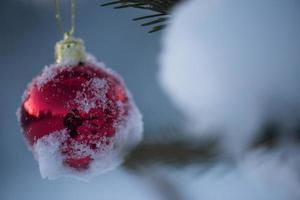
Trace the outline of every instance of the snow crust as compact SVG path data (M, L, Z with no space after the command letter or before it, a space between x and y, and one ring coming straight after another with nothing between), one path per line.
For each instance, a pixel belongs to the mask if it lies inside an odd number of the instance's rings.
M287 157L286 150L277 150L270 152L261 149L251 153L237 163L232 167L222 163L206 171L206 173L189 177L190 173L194 174L196 172L185 173L183 177L179 176L181 181L185 183L188 182L188 185L183 185L184 189L188 192L190 199L198 200L200 198L204 200L267 200L296 200L300 199L299 180L299 174L292 168L297 166L295 165L291 165L295 157ZM290 149L289 151L299 152L299 149Z
M66 128L49 134L38 140L31 149L33 151L35 158L38 162L40 171L42 178L47 178L53 180L62 177L69 177L86 181L98 175L115 168L122 163L124 155L141 141L142 137L143 127L142 116L135 103L128 89L126 87L126 94L129 99L129 104L128 115L127 115L114 124L116 131L115 136L108 138L104 138L104 140L109 140L109 143L104 145L100 143L105 141L100 141L96 145L100 150L96 152L90 149L90 147L79 143L74 144L78 150L79 156L90 155L94 159L90 164L88 170L75 170L63 164L64 158L61 152L60 144L69 137ZM105 79L95 78L85 83L90 87L87 88L92 88L92 92L95 96L89 100L84 95L85 91L78 92L75 101L81 105L83 110L87 112L91 109L99 105L95 103L100 100L100 105L105 105L107 102L106 94L108 85ZM40 88L45 83L50 80L65 67L71 67L69 66L59 66L53 65L49 67L45 67L41 75L36 78L31 84L37 84ZM99 67L118 78L121 83L125 87L124 83L121 77L110 69L105 68L103 63L98 63L93 56L89 55L87 61L94 66ZM122 112L125 112L120 101L118 104L122 117ZM26 98L26 90L23 98ZM53 67L58 69L53 71Z
M82 110L86 112L89 112L91 108L97 107L96 106L97 101L100 101L100 105L101 105L105 106L107 101L106 92L107 94L108 88L107 81L104 79L94 78L89 81L86 82L83 87L83 90L86 90L86 88L91 88L92 91L91 92L95 95L92 97L87 97L85 91L78 91L76 95L75 102L79 104L80 105ZM102 108L105 109L105 107Z
M272 200L295 200L300 199L300 159L299 138L297 144L295 134L299 134L296 128L299 124L300 102L300 58L298 54L300 50L300 5L297 1L289 0L253 0L249 1L231 0L190 0L175 9L170 25L165 31L162 42L163 48L159 61L160 65L159 80L163 88L175 105L185 114L188 121L186 128L196 136L203 137L218 136L223 143L225 151L232 158L233 164L232 168L221 162L201 176L183 181L190 183L185 187L190 193L195 195L193 199L214 200ZM273 149L254 149L248 148L264 124L271 121L279 124L281 133L278 146Z
M240 153L244 151L255 136L266 122L280 122L284 133L292 132L299 120L300 106L300 58L298 54L300 50L300 11L300 4L292 0L253 0L249 1L229 0L192 0L184 3L175 10L169 27L167 28L162 41L163 48L159 61L160 65L159 80L163 88L177 107L185 114L188 121L187 128L196 135L207 136L218 135L223 139L225 148L232 153Z

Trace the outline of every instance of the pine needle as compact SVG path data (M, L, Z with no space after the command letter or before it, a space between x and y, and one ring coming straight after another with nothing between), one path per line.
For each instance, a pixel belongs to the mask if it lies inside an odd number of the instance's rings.
M113 6L114 9L133 8L148 10L150 10L156 13L157 14L143 16L134 18L131 20L136 21L138 21L152 18L153 20L152 21L141 24L141 26L147 26L153 27L147 32L151 33L156 32L163 29L166 25L165 22L167 21L171 11L173 7L183 0L121 0L117 1L113 1L102 4L100 5L103 6Z

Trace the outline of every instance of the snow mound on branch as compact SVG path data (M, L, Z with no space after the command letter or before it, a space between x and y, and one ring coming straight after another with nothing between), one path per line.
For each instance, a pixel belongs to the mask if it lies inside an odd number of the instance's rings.
M300 150L295 138L289 138L289 135L297 134L296 127L299 123L300 103L300 55L300 5L298 1L292 0L253 0L249 1L231 0L191 0L179 6L174 12L170 25L166 30L163 39L163 49L160 56L160 64L159 79L163 88L173 102L186 116L189 122L187 126L195 135L208 136L216 135L221 138L225 148L231 155L235 155L234 164L232 169L225 164L219 163L197 179L192 178L183 182L190 182L186 189L195 194L193 199L214 200L287 200L300 200ZM270 121L278 122L281 126L281 143L277 149L268 150L262 149L248 151L253 139L263 126Z
M265 152L263 149L250 153L232 168L228 169L228 166L221 164L211 169L197 179L196 180L194 175L190 180L184 180L190 183L187 189L194 198L190 199L199 199L199 197L204 200L254 200L296 200L300 199L300 190L299 173L296 173L294 168L300 165L295 165L294 157L289 157L291 152L298 154L297 157L299 163L299 149L283 149L270 152Z
M292 130L299 121L300 105L300 53L300 5L298 1L292 0L253 0L249 1L229 0L191 0L178 7L174 12L170 25L166 30L163 39L163 49L160 56L160 66L159 79L162 86L175 104L186 116L189 122L187 126L198 135L218 133L224 140L224 144L230 151L235 153L244 151L264 123L271 121L279 122L282 126L284 132Z

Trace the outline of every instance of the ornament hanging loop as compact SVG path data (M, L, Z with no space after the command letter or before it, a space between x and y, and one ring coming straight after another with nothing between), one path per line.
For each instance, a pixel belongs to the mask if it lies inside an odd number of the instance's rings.
M65 31L64 29L61 15L60 0L54 0L55 2L55 15L57 22L59 28L63 36L63 40L60 41L56 43L55 48L55 60L57 64L77 64L81 62L85 62L86 60L86 55L85 50L84 43L81 39L75 38L73 37L75 30L75 14L76 16L75 0L70 0L71 2L71 27L69 31Z
M64 28L62 19L61 15L61 11L60 0L54 0L55 2L55 17L57 21L58 26L60 31L63 36L64 37L73 36L73 35L75 31L75 27L76 9L76 4L75 0L70 0L71 2L71 27L69 31L65 31Z

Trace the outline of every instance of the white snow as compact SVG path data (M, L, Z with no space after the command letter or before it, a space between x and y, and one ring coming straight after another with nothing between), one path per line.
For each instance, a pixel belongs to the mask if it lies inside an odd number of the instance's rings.
M78 151L78 156L91 155L95 161L91 161L90 167L86 170L79 171L69 167L63 164L64 158L66 158L62 155L60 146L63 141L69 136L66 130L62 130L50 134L38 140L36 144L33 146L33 150L35 157L39 164L39 167L42 178L47 178L53 180L62 177L69 177L74 178L80 180L88 180L100 174L105 172L110 169L112 169L119 165L122 161L117 152L113 147L114 140L110 145L101 145L102 148L101 151L97 152L92 151L89 147L79 143L75 144Z
M163 49L160 56L160 64L159 79L163 88L173 102L186 116L189 122L186 127L197 135L212 135L216 133L223 138L225 147L232 153L243 152L264 123L269 120L279 121L284 128L291 128L298 122L300 110L300 55L300 5L298 1L290 0L253 0L249 1L231 0L191 0L175 9L171 22L163 37Z
M143 125L142 124L142 117L135 105L130 111L128 119L122 121L123 123L118 125L115 137L111 138L109 145L104 145L99 141L98 146L102 147L100 151L94 152L87 146L78 143L77 145L80 155L91 155L94 160L92 160L88 169L79 171L71 168L63 164L64 157L61 153L60 145L62 141L68 137L68 133L64 130L52 133L38 140L32 149L36 159L38 162L40 171L42 178L47 178L51 180L54 180L61 177L69 177L86 181L110 170L114 169L122 163L124 155L132 148L140 142L142 138Z
M141 141L143 134L143 127L142 116L135 103L128 89L125 88L129 103L129 108L128 115L120 119L114 126L116 129L115 137L109 138L110 142L109 145L105 144L101 144L101 140L97 145L101 149L96 152L91 150L88 146L79 143L74 144L78 149L78 156L90 155L94 159L87 170L75 170L63 164L64 158L59 145L69 137L65 129L54 132L38 140L31 149L32 150L39 165L41 176L52 180L62 177L69 177L81 180L89 180L94 177L107 171L114 169L122 163L124 155ZM94 96L94 97L88 100L84 96L85 91L79 92L75 100L81 105L83 110L88 111L92 108L101 105L105 105L107 100L105 95L107 91L107 84L106 80L98 78L94 78L86 83L88 87L87 87ZM49 67L46 67L40 76L33 80L31 84L37 84L41 87L56 75L50 72L57 73L65 68L71 66L59 66L53 65ZM107 70L102 63L97 63L95 59L91 56L89 56L87 62L95 67L99 67L120 80L121 84L125 87L124 83L120 76L111 70ZM122 103L117 102L120 110L124 112Z
M64 64L52 64L48 66L48 65L45 66L40 74L36 77L28 84L27 88L29 88L33 85L32 84L36 85L39 89L46 83L51 80L58 74L67 68L68 68L74 65L73 61L69 61L71 62L67 62ZM112 70L108 68L106 68L105 64L102 62L98 62L96 58L91 54L86 52L86 63L88 64L90 63L91 65L99 67L109 73L115 76L119 79L122 80L120 76ZM27 90L25 90L23 95L22 97L22 101L24 101L27 95Z
M220 164L209 170L204 174L196 176L183 178L182 181L189 182L188 186L184 186L184 187L190 195L191 199L216 200L254 200L296 200L300 199L300 189L299 174L294 170L290 164L293 160L293 158L286 158L284 153L281 150L268 153L262 150L259 150L248 155L238 163L235 167L231 168L224 164Z
M91 108L93 108L97 106L98 105L102 105L102 108L105 109L105 105L107 104L106 92L107 94L108 89L107 80L98 78L94 78L84 83L83 87L83 91L78 91L76 95L75 102L78 103L82 110L86 112L89 112ZM91 97L86 96L87 92L89 92L93 94L93 96Z
M187 190L191 199L216 200L288 200L300 200L300 150L287 135L295 133L293 129L299 123L300 103L300 55L300 5L298 1L292 0L253 0L249 1L231 0L190 0L175 9L170 25L166 30L163 37L163 49L160 56L160 64L159 79L163 88L175 105L186 115L188 122L186 127L197 136L218 136L222 139L225 149L234 156L234 167L230 169L227 165L221 163L197 177L195 176L189 179L179 178L184 183L182 188ZM280 146L272 151L263 149L252 150L248 149L249 145L260 130L261 126L269 120L273 120L281 125L283 137Z
M32 83L36 85L39 89L46 83L50 81L60 72L65 68L63 67L67 67L68 66L51 65L49 66L45 66L41 74L34 79L34 81L33 81L29 84L28 88L31 87ZM27 96L25 95L24 95L25 98ZM24 97L23 100L25 99ZM25 93L26 94L26 90Z

